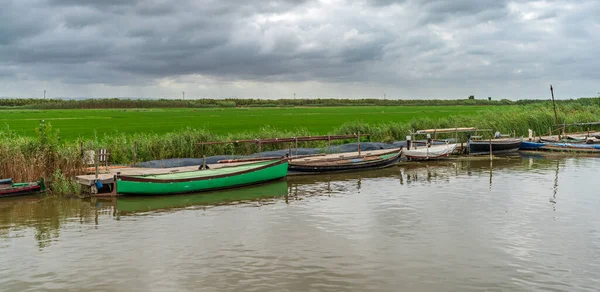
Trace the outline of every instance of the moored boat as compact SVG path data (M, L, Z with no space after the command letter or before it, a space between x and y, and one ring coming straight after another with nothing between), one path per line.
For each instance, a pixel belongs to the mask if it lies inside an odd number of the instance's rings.
M453 153L457 146L457 144L443 144L439 145L418 146L414 147L409 150L403 150L403 154L407 159L412 160L426 160L439 159L444 158L449 156Z
M43 179L38 180L40 181L34 182L15 183L10 179L2 179L0 182L0 198L27 195L44 192L46 189L45 184Z
M600 153L600 145L594 144L583 144L561 143L535 142L527 141L523 141L519 150L542 151L567 152L588 153Z
M378 169L391 166L398 162L402 152L402 148L371 155L340 156L335 158L319 157L292 159L291 160L288 167L291 174L309 174L332 173L356 171L371 169Z
M288 159L278 159L215 169L200 170L176 173L149 175L138 175L134 176L122 175L117 175L116 185L118 194L153 195L162 195L197 192L208 191L238 187L262 183L283 178L287 175L288 165Z
M490 154L490 149L492 152L492 154L503 154L515 152L519 150L522 141L520 139L512 138L498 138L500 139L482 140L469 140L467 144L468 151L469 155L483 155Z

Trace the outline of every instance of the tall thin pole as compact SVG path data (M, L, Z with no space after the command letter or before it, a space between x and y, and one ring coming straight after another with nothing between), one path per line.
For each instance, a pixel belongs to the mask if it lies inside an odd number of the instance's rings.
M558 120L556 107L555 100L554 96L553 87L554 86L550 85L551 94L552 98L552 100L554 111L555 119L555 123L558 127L559 124L559 122ZM559 140L561 139L560 130L558 134L558 138Z
M186 92L182 91L182 99L185 100L185 93Z
M44 90L44 100L46 97L46 90Z

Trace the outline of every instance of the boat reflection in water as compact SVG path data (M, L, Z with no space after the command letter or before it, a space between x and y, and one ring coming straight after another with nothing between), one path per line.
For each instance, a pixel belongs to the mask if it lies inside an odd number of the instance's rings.
M493 160L483 159L472 159L445 161L430 161L426 163L407 163L399 165L401 184L426 183L435 183L444 182L448 183L452 177L473 176L489 176L489 185L492 186L494 172L499 173L509 169L513 172L524 172L539 169L551 169L554 165L553 161L539 157L529 156L512 156L510 157L497 158Z
M348 173L339 173L323 175L314 175L292 176L287 177L290 198L300 198L308 196L315 196L328 195L356 190L360 192L362 180L369 179L392 178L398 178L399 172L397 167Z
M116 201L116 207L118 214L123 215L130 213L156 211L186 208L197 206L212 206L236 204L252 202L268 203L270 199L282 197L288 195L288 189L285 180L278 181L249 187L191 194L159 196L127 196L119 197Z

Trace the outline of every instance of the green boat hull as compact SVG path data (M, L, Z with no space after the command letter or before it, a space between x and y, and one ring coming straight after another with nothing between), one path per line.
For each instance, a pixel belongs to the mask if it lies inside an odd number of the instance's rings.
M160 175L148 176L135 176L131 177L121 176L117 176L117 193L122 194L149 195L162 195L201 192L232 188L262 183L283 178L287 175L288 165L288 161L269 161L241 166L231 167L224 169L206 170L184 173Z

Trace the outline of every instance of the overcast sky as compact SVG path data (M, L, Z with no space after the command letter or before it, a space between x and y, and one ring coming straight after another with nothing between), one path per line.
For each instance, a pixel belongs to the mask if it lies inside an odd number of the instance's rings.
M549 85L554 83L558 98L597 96L600 90L600 0L518 1L486 0L372 0L354 1L332 0L311 1L225 0L0 0L0 96L25 97L41 97L45 88L49 97L165 97L180 98L183 90L188 98L292 98L295 92L298 98L335 97L343 98L382 97L405 99L412 98L463 98L467 96L519 99L526 98L549 98Z

